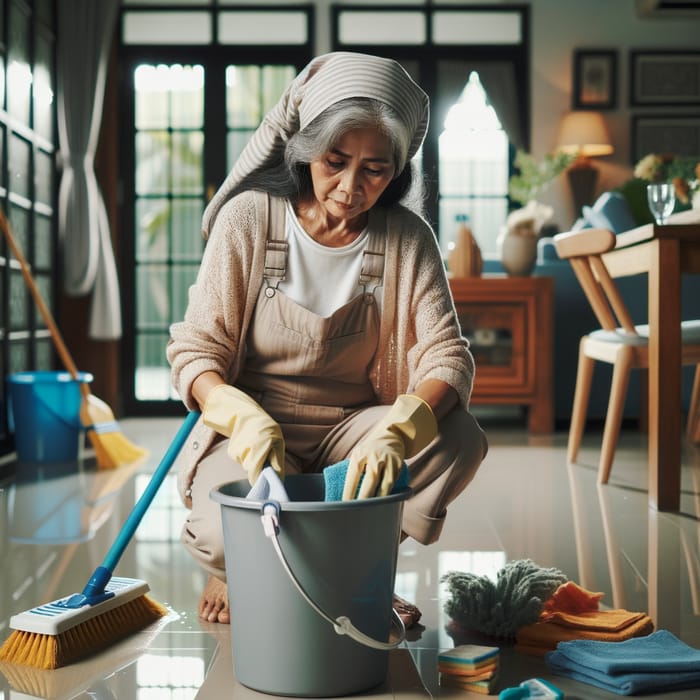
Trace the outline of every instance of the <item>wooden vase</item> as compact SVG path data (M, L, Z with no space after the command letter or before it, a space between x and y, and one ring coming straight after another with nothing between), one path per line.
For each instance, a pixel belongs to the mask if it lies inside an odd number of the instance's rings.
M462 278L480 276L483 268L483 261L480 249L470 228L465 223L460 222L455 239L455 244L448 256L448 268L454 277Z

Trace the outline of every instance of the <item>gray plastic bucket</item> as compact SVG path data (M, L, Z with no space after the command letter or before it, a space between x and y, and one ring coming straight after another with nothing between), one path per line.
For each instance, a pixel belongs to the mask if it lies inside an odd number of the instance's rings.
M284 482L290 501L281 504L246 499L250 486L246 480L227 483L210 493L221 506L230 609L233 664L236 677L245 686L266 693L285 696L328 697L358 693L377 686L386 679L389 649L399 645L405 634L399 619L400 640L390 641L391 625L397 621L392 605L403 503L412 490L406 489L386 497L344 502L324 502L324 475L289 475ZM278 512L278 530L267 536L260 513L267 503L266 512ZM343 632L323 617L324 613L333 620L348 622L351 632ZM376 640L382 648L375 648L348 636L354 630L370 642Z

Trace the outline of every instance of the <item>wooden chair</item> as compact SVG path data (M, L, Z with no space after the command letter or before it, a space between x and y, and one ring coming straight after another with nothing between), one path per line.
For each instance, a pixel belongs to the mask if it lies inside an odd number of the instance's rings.
M606 229L584 229L579 231L559 234L554 237L554 244L560 258L569 260L583 290L601 327L580 340L578 366L567 453L568 462L576 462L584 430L595 360L613 364L612 380L598 471L598 482L604 484L608 482L618 438L631 369L648 369L648 325L635 325L632 320L622 297L602 258L603 254L615 247L615 235ZM682 321L682 364L697 366L686 433L690 439L700 440L700 321Z

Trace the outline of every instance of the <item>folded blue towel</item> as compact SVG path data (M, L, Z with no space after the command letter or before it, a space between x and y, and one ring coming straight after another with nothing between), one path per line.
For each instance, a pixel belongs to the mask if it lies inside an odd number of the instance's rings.
M588 683L620 695L631 695L654 692L679 690L700 687L700 650L690 647L666 630L660 630L645 637L634 638L618 642L606 642L581 639L558 643L556 650L545 654L545 662L554 673Z
M325 482L325 501L338 501L342 500L345 479L349 465L349 458L334 465L328 466L323 470L323 474ZM400 491L408 487L410 479L410 474L407 466L404 462L400 471L397 479L391 491L392 494ZM359 480L361 485L362 479Z

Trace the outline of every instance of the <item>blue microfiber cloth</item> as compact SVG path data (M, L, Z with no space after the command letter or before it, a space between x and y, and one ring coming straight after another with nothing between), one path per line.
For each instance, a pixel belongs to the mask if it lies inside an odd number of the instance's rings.
M248 493L246 498L252 500L264 501L269 499L281 502L289 502L289 497L282 481L276 471L271 466L263 468L257 480Z
M325 484L325 502L338 501L342 500L345 479L349 465L349 458L334 465L329 466L324 469L323 473ZM409 486L410 476L407 465L404 462L397 479L391 491L392 494L400 491Z
M690 647L666 630L659 630L645 637L628 639L620 642L606 642L580 639L558 643L556 650L545 653L545 662L554 673L593 685L620 695L631 695L696 688L700 687L700 650Z

